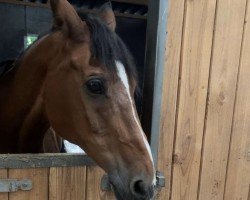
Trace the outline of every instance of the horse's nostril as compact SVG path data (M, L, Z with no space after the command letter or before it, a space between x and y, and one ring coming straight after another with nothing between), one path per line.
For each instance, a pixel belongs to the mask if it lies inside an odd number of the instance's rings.
M146 187L142 180L139 180L134 182L133 191L136 196L145 196L147 192L146 189Z
M152 185L148 186L144 181L140 179L140 180L133 181L130 186L130 187L132 194L134 197L133 199L137 200L141 199L139 200L148 200L153 198L154 194L154 189Z
M150 184L148 184L142 179L137 179L133 181L132 181L130 185L130 189L134 200L149 200L153 198L154 194L154 186Z

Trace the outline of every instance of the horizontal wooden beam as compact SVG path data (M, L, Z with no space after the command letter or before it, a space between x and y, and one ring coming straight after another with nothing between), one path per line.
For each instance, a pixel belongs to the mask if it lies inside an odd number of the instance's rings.
M54 167L63 167L84 166L92 166L96 165L94 161L85 154L67 154L60 153L56 154L0 154L0 169L10 169L31 168L35 168Z

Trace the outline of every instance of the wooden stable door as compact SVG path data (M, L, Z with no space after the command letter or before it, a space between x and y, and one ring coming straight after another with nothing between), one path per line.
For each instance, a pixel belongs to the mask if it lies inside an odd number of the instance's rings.
M98 167L91 167L82 166L78 167L62 167L40 168L18 169L0 169L0 182L4 179L17 179L19 180L28 179L32 181L32 189L27 191L19 190L15 192L3 193L0 192L0 200L94 200L110 200L115 199L112 192L106 191L101 191L101 179L104 174L103 170ZM0 190L1 188L1 182L0 184Z
M0 191L6 188L7 183L3 184L4 180L12 181L12 185L9 183L10 190L15 190L15 186L17 190L14 192L0 192L0 200L110 200L115 199L111 191L103 191L101 188L101 180L104 174L104 171L95 165L92 160L85 155L55 154L44 154L32 155L26 154L28 155L0 155L0 165L2 169L0 169ZM28 181L32 182L32 186L25 186ZM18 182L21 182L21 185L17 186L14 185Z

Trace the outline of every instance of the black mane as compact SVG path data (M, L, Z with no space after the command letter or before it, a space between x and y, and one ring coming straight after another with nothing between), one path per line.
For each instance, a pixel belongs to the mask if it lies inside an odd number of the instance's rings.
M93 58L97 60L111 72L116 72L116 61L120 61L124 66L128 75L128 77L132 76L136 81L137 77L136 70L133 57L119 36L108 27L97 15L93 14L85 13L78 10L78 14L82 20L86 22L90 31L91 43L91 53Z

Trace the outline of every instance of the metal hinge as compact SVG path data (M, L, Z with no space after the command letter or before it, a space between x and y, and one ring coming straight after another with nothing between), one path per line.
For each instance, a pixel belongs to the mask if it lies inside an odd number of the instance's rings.
M0 179L0 193L11 192L15 192L19 190L26 191L28 191L32 189L32 181L27 179L20 180L14 179Z
M163 173L159 171L157 171L156 174L156 187L159 188L165 187L165 178Z
M112 189L112 187L109 181L108 175L105 174L102 178L101 181L101 189L104 191L111 191ZM166 187L165 186L165 178L162 172L157 171L156 174L156 188Z

